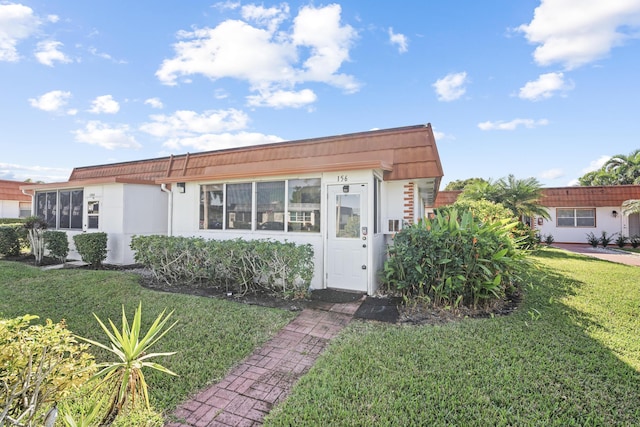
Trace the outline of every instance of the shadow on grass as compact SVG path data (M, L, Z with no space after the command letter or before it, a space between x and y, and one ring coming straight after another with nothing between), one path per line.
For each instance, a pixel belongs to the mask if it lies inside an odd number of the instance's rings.
M529 282L524 301L518 312L510 316L482 320L472 319L444 326L394 326L355 322L335 340L307 376L302 378L288 399L267 417L266 426L303 425L460 425L474 426L495 425L640 425L640 372L621 360L614 351L590 335L593 330L607 328L600 323L608 321L567 305L566 298L582 298L582 288L589 284L549 266L545 261L581 263L585 269L610 264L558 250L536 252L536 267L525 277Z

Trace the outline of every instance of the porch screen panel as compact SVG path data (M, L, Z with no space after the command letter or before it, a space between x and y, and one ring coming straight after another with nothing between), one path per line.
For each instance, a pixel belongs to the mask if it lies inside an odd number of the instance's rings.
M269 230L284 231L284 219L285 185L285 181L276 181L272 182L258 182L256 185L257 223L257 230Z
M217 184L213 185L204 185L200 187L200 229L222 229L224 221L223 214L223 200L224 188L223 184Z
M241 184L227 184L226 189L227 189L226 208L227 213L226 222L226 229L251 229L252 215L252 183L243 183Z
M59 204L58 208L59 212L59 229L70 229L71 199L71 191L59 191Z
M82 229L83 213L83 190L71 190L71 201L70 205L71 209L70 222L70 229Z
M57 224L57 191L51 192L42 192L36 193L36 216L37 216L44 220L49 228L56 228Z
M288 230L295 232L320 232L321 207L321 187L319 178L308 179L288 180Z

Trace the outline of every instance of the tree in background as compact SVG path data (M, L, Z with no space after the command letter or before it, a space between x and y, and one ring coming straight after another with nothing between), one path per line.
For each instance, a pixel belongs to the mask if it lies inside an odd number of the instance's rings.
M464 190L468 186L480 182L488 182L482 178L468 178L470 179L450 181L445 187L443 191L449 191Z
M522 220L526 217L538 216L546 219L550 219L547 209L541 204L542 192L541 184L534 178L517 179L511 174L505 178L502 178L497 181L482 181L475 182L467 186L460 195L460 199L475 200L487 200L495 203L499 203L512 212L518 218Z
M618 154L612 157L598 170L589 172L578 179L581 186L602 185L623 185L640 184L640 148L627 155Z

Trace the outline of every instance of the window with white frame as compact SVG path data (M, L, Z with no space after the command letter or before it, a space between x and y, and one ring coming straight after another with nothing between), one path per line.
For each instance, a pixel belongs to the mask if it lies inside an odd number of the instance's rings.
M19 217L21 218L25 218L30 216L31 214L31 203L29 202L19 202Z
M558 227L596 227L596 221L595 208L558 208L556 212L557 224Z
M264 181L252 183L216 184L200 185L199 228L211 230L259 230L298 232L320 232L320 196L321 192L320 179L299 179L284 181Z

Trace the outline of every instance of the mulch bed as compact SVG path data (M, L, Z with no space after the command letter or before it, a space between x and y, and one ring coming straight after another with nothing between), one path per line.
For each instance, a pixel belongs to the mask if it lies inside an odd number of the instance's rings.
M459 321L466 318L484 318L511 314L520 305L522 298L520 293L516 293L506 300L497 302L493 306L475 310L467 307L460 307L456 309L446 309L423 303L404 303L401 297L393 296L367 296L354 315L355 319L371 320L395 324L412 324L416 325L431 324L439 325ZM308 299L288 300L266 292L256 292L241 294L229 293L226 288L207 286L192 286L168 285L155 280L150 271L139 265L124 266L105 264L100 269L130 271L140 275L140 282L142 286L155 291L186 294L222 299L247 304L298 311L315 304L313 302L348 303L362 298L362 293L327 289L314 290ZM5 257L4 260L36 265L33 255L22 255L17 257ZM41 266L60 264L56 258L44 257ZM91 265L73 268L92 269Z

